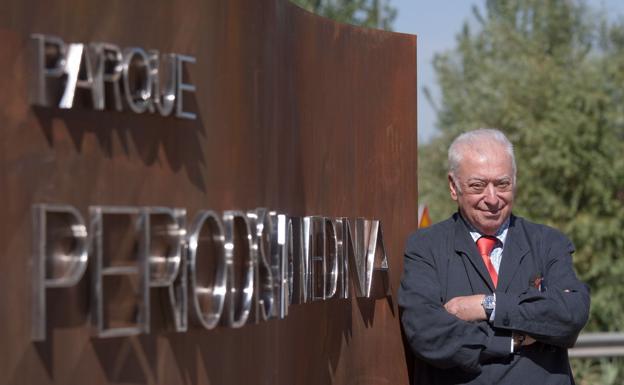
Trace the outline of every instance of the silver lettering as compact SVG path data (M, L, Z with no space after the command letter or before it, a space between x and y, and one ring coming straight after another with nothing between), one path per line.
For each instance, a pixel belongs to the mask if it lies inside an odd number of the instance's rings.
M146 256L147 248L146 241L149 235L148 217L145 211L135 207L115 207L95 206L90 208L90 216L91 220L90 231L93 240L94 260L92 284L93 288L92 314L99 337L117 337L148 333L150 329L149 316L149 268Z
M32 207L34 236L33 241L33 262L32 266L33 280L33 319L31 331L32 340L41 341L46 340L46 290L52 288L70 287L77 284L83 276L87 266L88 258L88 243L86 227L83 218L77 210L71 206L61 205L40 204Z
M41 204L33 206L33 310L32 339L39 341L46 339L46 293L49 288L75 286L85 274L89 253L92 253L92 308L91 313L98 337L113 337L135 335L172 324L175 331L182 332L188 329L188 306L190 306L193 324L212 330L220 323L237 329L248 323L286 317L290 305L326 299L351 297L349 280L353 277L355 294L359 297L371 297L375 272L387 272L389 267L379 220L355 219L353 231L347 218L330 218L318 216L291 217L261 208L245 213L238 211L226 211L221 217L211 211L200 211L186 234L186 210L176 208L99 206L89 207L90 225L88 235L85 222L77 210L71 206ZM157 306L164 317L150 318L151 306ZM387 294L387 282L381 279Z
M78 43L67 44L61 39L55 36L39 34L32 34L34 55L30 97L32 104L44 106L55 106L65 109L74 108L77 89L85 89L91 93L91 102L94 110L104 110L108 105L118 111L123 110L123 99L127 108L136 113L157 112L162 116L174 115L178 118L196 120L196 113L185 109L184 99L185 93L196 93L196 87L188 80L185 69L187 64L196 62L195 57L177 54L160 54L155 50L147 52L141 48L135 47L127 48L122 52L118 46L101 42L88 44Z
M243 212L237 211L224 211L223 220L225 232L225 249L227 284L227 291L224 311L225 315L224 324L233 328L239 328L245 325L252 309L252 301L254 293L254 273L257 262L257 254L253 247L252 232L247 216Z
M122 53L118 46L107 43L94 43L90 45L96 63L94 78L95 82L98 86L98 94L94 108L97 110L104 110L106 106L111 105L118 111L122 111L122 100L120 82L123 70L123 58Z
M150 60L146 52L140 48L132 47L125 50L123 55L122 70L122 76L125 99L129 108L136 113L142 113L151 108L152 79L150 69Z
M188 236L188 257L193 320L198 324L207 329L213 329L219 324L223 311L227 285L224 229L220 219L213 211L201 211L196 216Z
M253 247L258 256L255 271L255 285L254 289L256 293L255 297L256 322L261 321L265 321L275 316L275 302L276 294L274 284L274 276L272 266L274 255L277 251L277 234L276 229L277 223L274 223L273 215L263 208L258 209L248 212L247 216L253 229Z
M334 221L334 227L335 231L334 236L334 241L336 245L338 271L337 278L337 298L345 299L350 298L349 271L349 246L352 246L350 230L348 218L336 218Z
M370 220L361 218L357 218L355 222L355 241L350 237L347 238L353 251L353 264L355 268L354 275L354 285L357 297L370 297L371 293L372 279L374 270L383 271L387 271L388 267L387 256L383 241L383 236L379 220ZM347 235L353 235L347 222L348 231Z
M288 231L289 259L293 264L292 293L291 304L301 304L309 302L311 296L309 288L310 282L310 268L308 258L309 252L305 250L303 218L297 217L291 217L289 220Z
M292 301L293 285L293 255L291 247L293 245L287 237L291 232L287 230L290 226L290 222L287 216L279 213L276 217L277 227L275 230L277 233L277 249L275 254L272 254L272 260L271 264L274 272L274 277L278 277L274 281L279 294L277 297L278 301L279 318L285 318L288 314L288 310L289 306Z
M311 295L310 299L313 301L324 299L324 294L326 271L325 255L326 247L325 243L326 239L325 226L324 227L325 218L316 216L303 217L304 239L304 247L305 261L309 267L309 272L307 286Z
M333 298L337 292L339 268L339 262L338 247L336 235L336 228L333 220L329 218L324 218L325 237L324 266L324 277L323 298L326 299Z
M56 36L37 34L32 34L35 57L33 73L33 81L31 85L31 100L33 104L44 106L50 106L55 105L59 97L54 92L61 87L62 79L64 72L66 60L66 46L63 40Z
M176 88L177 90L176 117L181 118L193 120L197 119L196 118L196 114L190 112L184 111L183 99L183 92L190 92L194 93L196 91L196 87L193 84L184 82L184 63L194 63L196 62L195 58L191 56L181 55L177 55Z
M176 100L176 80L177 76L176 67L177 69L176 55L172 54L160 55L158 51L150 51L150 75L152 79L153 88L152 93L153 103L161 116L170 116L174 109Z
M174 331L182 332L187 330L187 275L186 262L183 256L182 247L182 242L185 237L185 225L186 211L182 209L175 209L150 207L145 209L148 215L147 219L148 233L146 248L150 274L149 278L150 296L156 296L161 299L160 303L164 308L158 314L163 314L172 321Z

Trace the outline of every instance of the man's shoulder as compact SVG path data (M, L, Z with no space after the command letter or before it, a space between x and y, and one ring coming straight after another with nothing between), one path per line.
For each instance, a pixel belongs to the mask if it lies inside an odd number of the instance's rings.
M512 215L512 223L517 227L522 228L527 235L531 237L538 237L544 240L549 240L558 239L566 241L569 241L569 238L562 232L558 229L545 224L538 223L534 222L522 217Z
M408 243L413 242L433 241L446 236L455 230L454 228L457 218L456 214L445 220L424 228L421 228L410 234L408 238Z

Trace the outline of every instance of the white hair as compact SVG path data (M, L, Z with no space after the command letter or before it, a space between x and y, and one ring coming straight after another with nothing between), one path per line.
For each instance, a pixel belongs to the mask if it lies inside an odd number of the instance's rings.
M459 186L455 181L459 167L463 157L464 152L467 148L476 149L483 145L484 142L495 142L503 146L511 158L513 177L513 183L515 186L516 176L516 165L513 146L504 133L497 129L485 128L481 128L475 130L466 132L456 137L451 144L448 151L448 170L451 175L456 186L459 188Z

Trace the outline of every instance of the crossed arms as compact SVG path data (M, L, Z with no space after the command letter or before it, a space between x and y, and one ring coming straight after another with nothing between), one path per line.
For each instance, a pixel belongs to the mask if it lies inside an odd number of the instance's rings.
M448 267L448 258L459 258L459 255L442 255L426 234L415 233L408 241L405 257L404 274L399 292L399 304L402 309L402 322L407 339L413 352L422 359L439 368L458 367L467 372L478 373L481 369L481 364L490 360L507 357L511 354L510 344L512 332L528 336L523 344L528 344L536 341L565 348L573 346L578 334L587 321L589 306L589 292L586 286L577 279L572 266L572 245L566 236L551 230L548 234L548 244L538 251L544 255L546 277L549 284L545 292L529 287L519 293L496 291L496 312L493 322L489 322L481 305L484 293L452 298L444 303L445 281L440 279L442 270Z

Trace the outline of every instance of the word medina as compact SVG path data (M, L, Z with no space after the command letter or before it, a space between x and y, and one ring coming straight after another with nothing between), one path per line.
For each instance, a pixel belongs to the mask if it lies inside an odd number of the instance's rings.
M89 226L77 209L68 205L37 204L33 206L33 312L32 339L38 341L46 340L46 294L49 289L74 287L82 280L89 265L91 293L90 310L97 337L114 337L149 333L152 327L150 305L159 307L157 314L165 313L171 329L178 332L188 331L189 325L200 328L212 329L219 325L236 328L270 319L286 317L290 305L350 296L350 277L354 280L353 289L357 297L370 297L374 270L387 273L388 267L381 226L379 220L338 218L318 216L295 217L261 208L250 211L225 211L221 216L209 209L197 212L192 223L187 227L185 209L160 207L92 206L88 208ZM121 317L119 309L130 309L130 317Z
M195 86L184 81L184 63L195 63L195 57L177 54L161 54L155 50L146 51L142 48L132 47L120 49L117 45L101 42L87 44L79 43L65 43L60 37L41 34L32 34L34 52L33 75L30 94L32 104L49 107L54 106L63 109L71 109L75 104L76 94L80 91L90 94L90 107L96 110L113 109L120 111L128 109L136 113L142 113L147 111L165 116L175 114L175 118L196 119L196 114L184 110L183 100L184 92L195 92Z

